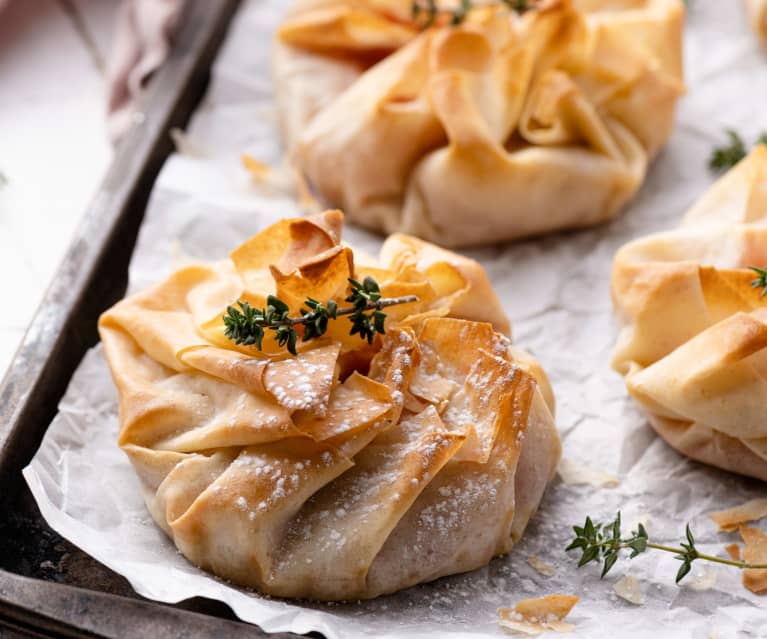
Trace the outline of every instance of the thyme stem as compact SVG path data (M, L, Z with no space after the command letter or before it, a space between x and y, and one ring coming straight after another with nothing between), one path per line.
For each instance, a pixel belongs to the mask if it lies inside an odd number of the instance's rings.
M380 310L387 307L420 301L418 297L413 295L394 298L383 298L376 302L371 302L366 305L363 310L367 311L374 310ZM289 317L284 320L278 320L268 323L263 320L257 320L258 325L264 327L281 326L294 326L307 323L306 316ZM352 315L359 310L355 307L344 307L337 310L335 315L340 316Z
M357 334L371 345L376 334L385 334L385 314L382 309L393 305L417 302L419 297L413 295L394 298L382 298L380 288L374 278L367 276L362 283L349 277L350 295L344 299L353 306L340 308L335 300L329 300L323 303L308 296L304 302L298 317L291 317L289 305L274 295L268 295L266 307L261 309L253 307L246 301L237 300L237 308L229 305L223 318L225 336L238 345L250 346L254 345L261 351L266 329L273 331L279 347L286 347L291 354L295 355L299 334L295 327L299 325L303 327L301 338L304 342L326 333L330 321L342 316L348 316L351 323L350 335Z
M437 0L413 0L411 8L413 18L423 29L427 29L435 24L437 18L444 15L449 17L451 25L456 26L464 22L471 10L476 8L498 6L505 6L510 10L518 13L522 13L533 8L535 0L461 0L460 5L454 9L442 9Z
M696 558L712 562L739 568L742 569L767 569L767 564L754 564L742 561L733 560L701 553L696 550ZM646 547L674 554L684 554L686 551L682 548L647 542ZM611 541L595 544L603 548L613 548L624 549L633 548L633 546L627 543L621 543L620 545L614 546Z
M690 572L693 561L700 560L736 567L742 570L748 569L767 570L767 564L753 564L748 562L723 558L699 552L696 546L694 537L688 523L685 532L686 542L682 542L679 547L651 542L644 526L640 523L637 530L632 532L630 538L621 538L621 517L619 512L614 521L606 523L595 522L588 516L583 526L574 526L575 538L565 551L580 550L582 554L578 566L583 566L593 561L602 564L602 578L608 573L618 560L620 551L630 549L630 560L650 549L672 553L676 559L682 562L676 576L676 582L678 583Z

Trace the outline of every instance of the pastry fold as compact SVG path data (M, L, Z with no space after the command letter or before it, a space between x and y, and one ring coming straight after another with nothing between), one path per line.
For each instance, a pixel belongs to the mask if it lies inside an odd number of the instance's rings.
M767 421L764 417L767 395L767 297L754 284L757 274L748 267L767 267L767 147L760 146L715 184L685 216L678 229L645 237L627 244L616 254L612 275L612 294L616 311L623 325L614 353L613 367L625 377L628 390L647 412L654 428L669 444L693 459L767 481Z
M767 45L767 0L745 0L749 20L754 31L760 39L763 44Z
M553 396L542 369L532 357L510 346L509 322L480 264L412 237L397 235L387 239L377 261L359 259L341 240L342 214L331 211L308 218L281 221L244 243L225 261L188 265L154 287L123 300L100 317L99 330L120 399L120 444L135 468L151 516L190 561L228 580L276 596L340 600L374 597L445 575L476 569L512 547L536 510L560 456L560 441L553 419ZM306 296L347 306L348 278L375 277L384 297L417 296L418 301L386 308L385 334L368 343L350 334L348 318L339 315L322 337L299 343L297 356L291 356L267 334L261 347L236 345L224 335L223 313L238 299L262 308L268 295L277 294L297 316Z
M411 17L411 2L370 0L298 0L278 33L274 60L277 95L286 142L296 166L324 202L344 209L352 222L386 233L405 232L450 247L486 244L601 223L613 217L641 186L650 160L671 135L677 99L683 91L681 48L684 9L680 0L548 0L519 15L501 3L472 10L462 24L453 27L438 20L436 26L422 31Z

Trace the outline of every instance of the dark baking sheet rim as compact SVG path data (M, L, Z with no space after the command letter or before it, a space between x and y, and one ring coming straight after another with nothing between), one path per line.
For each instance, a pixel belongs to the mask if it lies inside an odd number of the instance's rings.
M75 233L71 243L0 386L0 523L11 517L21 494L28 491L20 473L38 448L70 380L85 352L98 341L96 326L98 316L125 294L129 263L154 180L173 148L169 130L184 126L200 102L209 78L209 69L241 0L187 0L168 60L151 82L131 130L117 149L111 165ZM23 576L0 569L0 635L31 637L149 637L160 639L183 637L242 637L267 636L255 626L201 613L182 608Z

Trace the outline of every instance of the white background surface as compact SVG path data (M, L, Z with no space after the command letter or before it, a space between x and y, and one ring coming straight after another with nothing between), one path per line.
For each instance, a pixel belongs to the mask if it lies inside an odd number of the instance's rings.
M8 181L0 192L0 295L3 301L0 316L0 379L4 373L62 257L74 230L112 157L104 123L106 86L102 72L118 4L115 0L11 0L0 13L0 170ZM76 28L73 10L79 17L92 42Z
M718 534L706 514L764 494L764 484L698 465L677 455L653 434L608 363L616 332L608 291L609 269L615 250L629 239L674 225L685 210L713 181L705 165L713 144L722 140L724 127L738 128L751 141L766 124L767 59L749 32L738 5L717 0L694 0L686 29L687 95L681 102L678 127L668 147L653 165L642 191L622 218L602 228L472 252L486 267L512 319L516 343L535 352L552 379L558 402L557 422L563 436L565 457L620 477L620 485L612 490L554 482L520 545L509 555L470 575L456 576L371 602L345 605L296 604L266 599L229 586L190 566L153 524L144 508L132 469L115 444L117 430L116 399L100 348L91 351L76 375L41 448L25 475L46 518L63 535L124 576L144 596L170 602L201 594L227 602L239 616L271 630L322 631L330 637L421 637L425 635L474 638L501 634L495 609L525 598L560 592L583 597L569 619L578 625L573 636L592 639L688 637L692 639L767 637L767 601L742 589L738 570L697 564L681 588L673 585L678 561L656 552L620 564L601 582L595 565L576 571L575 558L564 553L573 524L580 524L587 514L606 519L622 508L627 527L642 518L655 540L672 544L682 537L685 522L691 521L701 551L720 554L736 537ZM141 288L170 270L181 255L216 259L277 218L298 212L290 199L261 191L249 181L237 161L244 150L269 163L280 159L268 70L268 42L284 0L253 0L244 5L216 65L213 87L190 127L190 140L202 154L172 157L158 181L132 265L132 289ZM624 573L639 577L646 602L640 609L614 596L612 586ZM556 575L543 578L526 563L533 554L556 566ZM346 238L368 250L375 247L377 238L349 227Z

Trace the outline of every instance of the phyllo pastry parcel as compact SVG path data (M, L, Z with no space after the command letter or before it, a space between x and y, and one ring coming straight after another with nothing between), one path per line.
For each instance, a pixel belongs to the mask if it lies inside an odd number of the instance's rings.
M350 221L384 233L406 232L449 247L479 245L601 223L615 216L643 183L648 164L672 133L676 102L683 90L681 50L684 7L680 0L529 0L526 10L512 10L506 2L476 2L464 13L459 2L436 2L437 11L414 11L412 0L298 0L280 28L275 45L275 84L284 134L293 162L322 201L345 210Z
M412 237L397 235L385 241L378 261L366 260L340 241L342 214L328 212L314 217L281 221L244 243L224 261L187 266L150 289L125 299L103 315L98 326L120 398L120 444L136 469L150 514L191 562L228 580L272 595L330 600L369 598L453 573L475 569L512 548L537 508L560 457L560 440L552 418L553 398L544 373L532 357L510 345L508 320L480 264ZM376 309L371 325L350 312L349 293ZM282 327L251 340L257 316ZM387 300L412 300L385 307Z
M625 377L629 392L645 409L655 430L674 448L696 460L767 481L767 293L767 147L759 146L725 176L687 213L678 229L653 235L629 243L616 254L612 277L612 293L617 313L624 324L614 354L613 366Z

